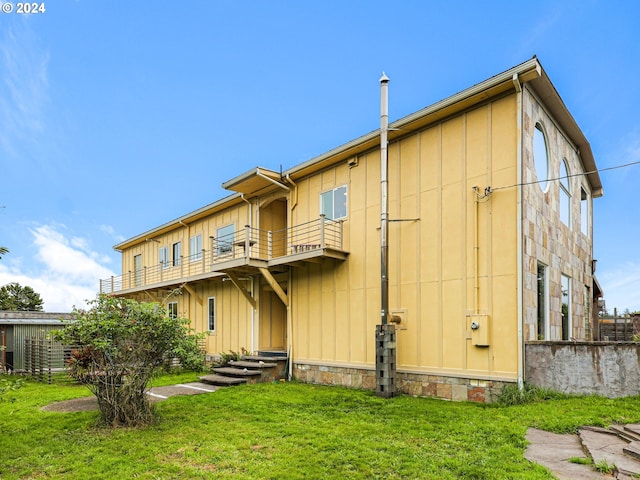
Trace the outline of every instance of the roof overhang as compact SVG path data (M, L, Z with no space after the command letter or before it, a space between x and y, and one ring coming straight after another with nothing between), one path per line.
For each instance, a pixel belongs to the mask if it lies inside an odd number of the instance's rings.
M241 194L235 193L213 203L175 219L160 226L133 237L115 245L113 248L118 251L122 251L135 245L147 241L152 241L155 237L179 228L185 227L190 223L205 217L211 214L228 208L242 202Z
M240 193L247 197L251 197L259 195L274 187L289 190L289 187L285 185L282 181L280 173L267 169L261 167L257 167L242 174L222 184L223 188Z
M515 91L514 78L522 85L528 83L578 149L591 189L593 197L600 197L603 193L602 185L589 143L565 105L537 58L535 57L525 62L456 94L389 124L389 141L443 120L491 99ZM379 147L380 133L379 129L360 137L285 171L282 176L289 176L294 180L318 171L340 161L346 160L354 156Z
M560 126L576 147L582 162L585 173L591 188L591 193L594 198L600 197L604 194L602 182L599 175L594 157L589 143L544 70L541 69L541 76L530 81L529 84L539 99L544 105L548 109L549 113Z

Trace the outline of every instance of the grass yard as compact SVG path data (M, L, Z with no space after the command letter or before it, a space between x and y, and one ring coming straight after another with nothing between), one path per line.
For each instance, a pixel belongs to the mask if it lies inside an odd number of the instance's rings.
M387 400L378 398L371 392L293 383L275 383L222 389L212 394L177 397L156 404L160 422L144 429L107 429L96 427L97 412L63 413L42 412L39 408L52 402L88 395L84 387L66 384L50 385L26 382L20 390L6 393L0 402L0 479L84 478L89 479L303 479L337 478L342 479L553 479L547 470L523 459L526 429L530 426L556 432L571 432L583 425L607 425L620 422L640 422L640 397L612 400L592 397L564 398L509 407L450 402L404 396ZM195 373L158 378L156 385L196 380Z

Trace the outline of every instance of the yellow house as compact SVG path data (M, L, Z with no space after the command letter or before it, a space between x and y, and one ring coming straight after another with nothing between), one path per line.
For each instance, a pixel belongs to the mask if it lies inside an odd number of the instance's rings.
M412 394L460 400L487 401L506 384L524 381L524 342L537 340L590 339L594 279L592 269L592 200L604 193L590 147L536 57L390 124L388 145L389 251L389 305L397 333L397 390ZM380 277L381 173L380 131L374 131L281 173L258 167L222 184L232 195L115 245L122 254L122 276L101 280L101 292L163 302L172 314L189 318L195 330L207 332L207 352L212 355L233 350L288 352L291 376L302 381L375 389L376 325L380 323Z

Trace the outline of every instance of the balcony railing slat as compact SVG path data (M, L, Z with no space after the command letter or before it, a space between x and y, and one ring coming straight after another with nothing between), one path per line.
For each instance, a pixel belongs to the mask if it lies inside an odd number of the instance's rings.
M145 266L139 271L128 271L126 275L114 276L100 281L100 293L112 293L131 288L145 286L172 280L184 279L194 275L204 274L208 271L215 272L216 264L239 258L269 260L316 249L323 250L327 248L343 250L343 221L328 220L322 215L318 218L292 227L279 230L267 231L247 226L242 230L218 237L210 237L210 250L205 249L185 259L182 255L177 265L169 266L162 262L150 267Z

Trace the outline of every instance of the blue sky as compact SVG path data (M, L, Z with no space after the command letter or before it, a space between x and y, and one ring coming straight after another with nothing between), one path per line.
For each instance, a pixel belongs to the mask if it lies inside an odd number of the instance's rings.
M390 117L392 121L449 96L537 55L592 147L599 169L640 161L640 35L640 1L600 1L480 2L378 1L165 1L49 0L41 14L0 13L0 244L11 250L0 262L0 285L16 280L42 293L46 311L67 311L94 297L101 279L120 272L120 257L112 245L226 196L220 184L257 165L276 170L290 167L379 127L379 78L383 69L390 78ZM637 196L640 165L600 173L606 194L594 202L595 255L608 306L640 311L640 203Z

